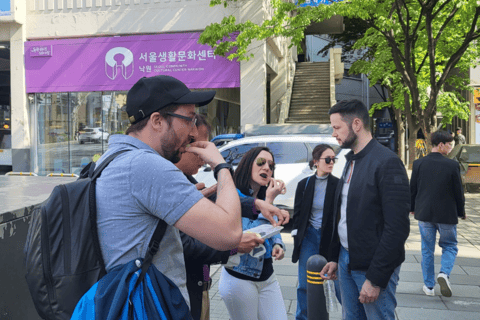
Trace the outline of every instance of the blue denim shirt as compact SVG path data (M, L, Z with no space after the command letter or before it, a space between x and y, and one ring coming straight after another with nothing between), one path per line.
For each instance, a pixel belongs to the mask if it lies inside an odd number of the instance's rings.
M240 258L240 264L232 268L233 271L255 278L259 278L262 272L264 259L272 257L272 249L275 244L280 244L285 251L285 246L283 242L280 233L265 240L264 245L266 250L265 254L257 258L252 257L250 254L243 254ZM242 218L242 229L247 230L263 224L271 224L261 213L258 217L256 220L251 220L247 218ZM246 197L241 192L237 189L240 197Z

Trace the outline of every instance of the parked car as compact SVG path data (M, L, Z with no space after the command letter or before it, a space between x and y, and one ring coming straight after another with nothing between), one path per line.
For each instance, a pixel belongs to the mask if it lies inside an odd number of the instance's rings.
M455 160L459 163L460 167L460 172L462 177L462 181L464 188L467 192L472 192L476 188L480 187L480 145L464 145L456 145L447 157Z
M240 139L244 137L244 134L240 134L239 133L235 134L222 134L215 136L217 137L212 138L211 142L213 142L217 148L219 148L234 140Z
M311 155L314 147L321 143L326 143L332 146L337 154L338 160L334 167L333 175L340 177L346 162L345 155L349 150L340 148L336 140L329 135L270 135L266 136L260 136L246 137L238 140L232 141L219 149L226 162L231 163L235 169L242 157L247 151L254 147L261 146L266 146L273 152L276 165L275 174L275 178L283 180L286 184L287 190L286 194L277 196L275 200L274 204L281 208L286 209L293 213L294 199L297 185L300 180L314 173L314 170L310 169L308 163L312 159ZM206 186L210 186L216 183L213 176L212 169L208 166L204 166L195 177L199 182L203 182Z
M85 142L89 142L100 143L102 140L106 142L109 138L109 134L99 127L93 128L88 128L88 127L83 129L78 138L78 140L80 144L84 144Z

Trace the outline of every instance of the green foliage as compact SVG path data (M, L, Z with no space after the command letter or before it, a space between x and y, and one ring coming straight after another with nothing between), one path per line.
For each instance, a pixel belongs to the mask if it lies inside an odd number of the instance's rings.
M233 15L224 18L221 23L214 23L207 27L200 38L200 42L212 46L215 50L215 54L226 56L230 59L247 60L253 56L248 50L254 40L264 40L271 37L284 37L291 40L291 45L298 45L304 37L304 29L313 23L325 20L335 15L341 15L348 21L353 21L358 28L352 27L346 37L338 36L339 41L352 45L351 50L363 50L368 53L352 65L350 72L367 74L372 85L380 83L388 88L392 94L390 103L396 108L404 110L406 95L409 99L410 108L404 111L408 118L411 131L423 127L428 130L436 126L433 115L438 111L442 111L443 123L449 122L456 115L463 119L469 115L468 103L462 100L461 95L451 89L464 90L468 87L468 69L477 65L477 59L480 54L480 44L476 41L480 36L478 25L480 10L477 0L356 0L344 1L316 7L298 7L289 1L277 0L269 0L274 14L259 25L248 20L238 23ZM211 0L211 5L223 5L227 8L231 5L239 6L249 1L225 0ZM348 41L352 38L355 45ZM375 108L385 105L380 103ZM237 34L236 38L230 35Z

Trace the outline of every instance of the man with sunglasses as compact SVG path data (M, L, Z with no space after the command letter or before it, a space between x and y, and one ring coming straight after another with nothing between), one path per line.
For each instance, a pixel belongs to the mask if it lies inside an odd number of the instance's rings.
M331 124L334 130L333 134L342 148L350 148L351 152L346 155L347 162L335 194L334 205L332 262L327 263L321 273L328 279L335 278L338 273L344 318L348 320L367 319L395 319L396 300L395 295L401 263L405 260L405 242L409 234L410 226L409 218L410 198L408 177L404 165L397 155L373 139L370 131L368 108L359 100L339 101L329 111Z
M172 77L162 75L149 78L141 78L128 92L126 109L131 125L127 130L125 135L114 135L110 137L108 151L98 160L99 164L107 157L120 151L127 151L117 156L106 168L97 182L96 190L97 220L99 240L107 271L139 257L144 257L150 240L160 219L165 221L168 226L157 253L153 259L153 265L177 285L188 304L189 300L186 284L186 275L182 244L179 230L218 250L229 250L237 247L242 235L240 202L231 174L231 167L226 163L214 144L204 141L190 143L197 130L195 123L195 107L208 104L214 97L215 91L192 92L180 81ZM217 199L215 203L208 200L200 193L174 165L187 150L195 154L212 167L218 180Z

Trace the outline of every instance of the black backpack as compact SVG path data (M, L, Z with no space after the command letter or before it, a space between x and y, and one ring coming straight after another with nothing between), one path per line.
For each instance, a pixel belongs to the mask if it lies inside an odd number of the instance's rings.
M70 319L77 303L90 287L106 274L105 267L99 243L97 231L96 206L96 180L100 175L103 169L117 156L127 150L122 150L106 158L95 171L95 163L91 163L83 170L79 179L74 182L56 186L47 200L33 209L31 220L24 249L26 269L26 279L36 310L42 319L55 320L64 320Z

